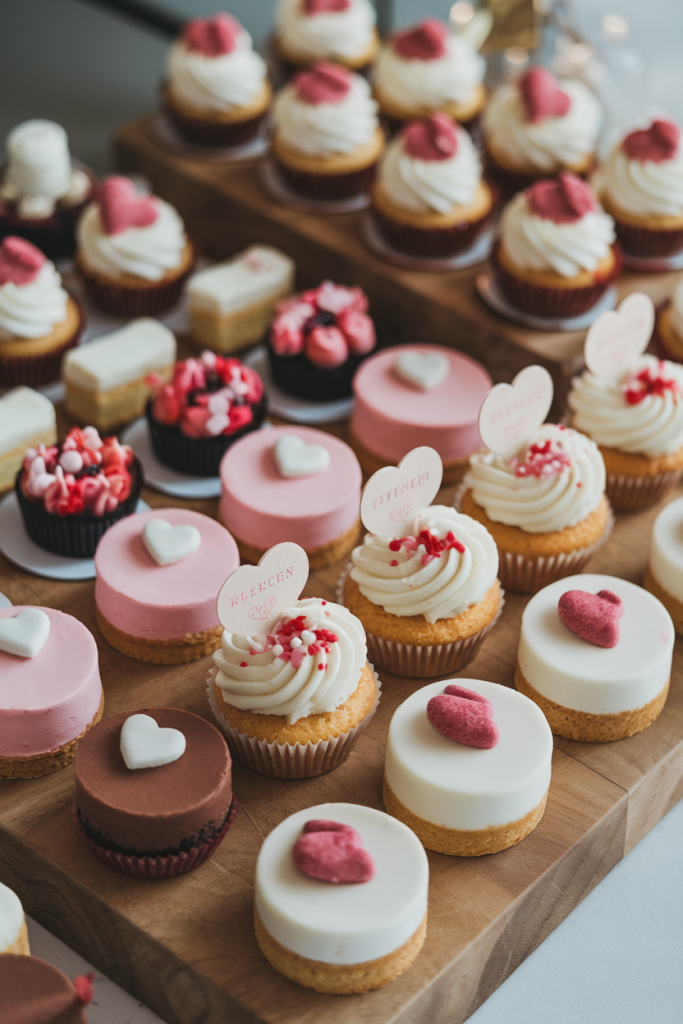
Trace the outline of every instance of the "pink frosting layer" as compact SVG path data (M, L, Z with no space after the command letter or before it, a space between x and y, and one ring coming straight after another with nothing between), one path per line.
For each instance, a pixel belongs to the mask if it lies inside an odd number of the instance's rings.
M95 591L96 604L107 621L124 633L147 640L179 639L187 634L214 628L220 625L216 610L217 595L227 576L240 565L236 543L222 525L205 515L181 508L163 508L125 518L107 531L98 546L95 557L97 576ZM158 566L143 544L142 531L146 522L154 518L166 519L172 526L191 525L198 529L202 538L199 550L183 560L166 566Z
M287 426L252 432L231 446L222 459L220 470L223 491L220 506L221 518L231 532L246 544L264 550L279 542L290 541L300 544L307 551L335 540L351 529L359 516L361 472L356 456L347 444L326 432L298 426ZM278 437L291 433L309 444L322 445L330 452L331 460L326 471L307 477L285 478L280 475L275 461L274 450Z
M449 359L451 371L440 385L428 391L418 390L398 376L394 368L397 355L413 349L412 345L385 349L364 361L355 376L353 384L356 399L351 421L351 428L358 439L368 450L395 464L412 449L424 445L433 447L446 463L466 458L480 447L481 441L477 425L480 406L492 385L491 378L481 364L460 353L441 346L421 345L413 347L421 354L438 353Z
M91 633L81 622L72 616L48 607L40 607L50 620L50 633L41 651L33 658L17 657L0 651L0 757L23 757L50 752L79 736L93 719L98 709L102 695L97 646ZM16 606L0 610L0 618L9 618L31 606Z

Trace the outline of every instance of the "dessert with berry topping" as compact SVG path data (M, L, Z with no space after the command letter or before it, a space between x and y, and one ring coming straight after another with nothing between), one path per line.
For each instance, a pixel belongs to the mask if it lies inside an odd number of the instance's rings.
M134 512L142 485L142 471L130 447L120 444L115 436L102 438L93 426L82 429L74 427L61 444L46 447L42 444L26 452L22 468L16 478L15 489L27 532L34 542L52 552L69 557L91 558L103 534L116 522Z
M75 977L72 983L57 967L35 956L10 955L0 957L0 988L4 1021L8 1024L80 1024L88 1024L87 1006L93 1001L95 973Z
M39 392L27 387L20 386L4 394L0 399L0 493L10 489L13 485L17 473L21 467L27 448L36 448L40 445L51 446L56 444L57 439L55 407L51 401Z
M376 13L370 0L280 0L276 10L277 33L274 44L275 52L287 71L309 66L319 60L327 60L363 73L371 66L378 49L378 35L375 27Z
M176 363L172 381L160 387L146 410L154 453L161 462L183 473L207 477L218 476L220 462L226 450L238 439L260 427L265 417L267 404L262 381L256 372L233 357L224 357L206 350L199 359L190 358Z
M280 303L268 334L268 352L270 368L275 382L284 392L313 401L332 401L351 395L353 377L361 362L377 346L373 321L368 315L368 299L358 286L351 288L325 281L321 285Z

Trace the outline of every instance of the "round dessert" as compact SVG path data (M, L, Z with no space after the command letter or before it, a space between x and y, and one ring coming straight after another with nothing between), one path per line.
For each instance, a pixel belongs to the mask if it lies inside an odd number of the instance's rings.
M30 955L29 940L22 904L17 895L8 887L0 882L0 954L5 955L11 954Z
M493 384L489 375L479 363L457 351L434 345L421 344L417 346L408 345L384 349L369 358L357 372L353 381L355 401L350 424L350 441L367 477L386 465L395 466L416 446L429 446L436 450L444 464L443 486L453 484L462 478L470 455L482 445L477 424L480 405Z
M279 303L268 336L268 354L270 370L275 382L284 392L312 401L333 401L351 395L353 378L362 360L376 347L375 326L367 313L369 300L358 286L350 288L324 281L321 285Z
M280 778L304 778L316 776L337 767L348 755L373 716L379 701L379 683L368 661L365 637L361 623L342 606L317 598L300 599L282 615L272 632L266 636L240 636L225 629L208 683L210 703L227 736L233 754L255 772Z
M76 249L75 231L76 223L85 206L92 197L96 182L92 173L81 166L74 165L69 151L67 134L59 124L45 120L30 120L15 127L7 138L5 163L0 184L0 236L18 235L26 239L53 260L71 257Z
M678 362L683 362L683 276L676 283L672 290L670 299L659 311L657 315L654 336L656 347L663 358Z
M352 554L352 568L341 584L343 602L361 621L365 629L370 660L377 666L400 675L421 678L447 674L460 670L475 657L484 638L498 619L504 601L498 579L498 556L493 538L479 523L450 507L434 505L422 510L406 521L406 536L394 539L369 533Z
M377 161L384 147L384 136L377 119L377 105L372 98L369 84L364 78L337 65L321 62L306 71L301 71L277 95L273 108L274 135L272 141L272 154L278 171L287 186L296 194L309 199L331 201L352 199L367 191L374 175Z
M665 506L658 514L653 526L650 542L649 558L645 576L644 586L665 606L671 617L677 633L683 634L683 498L679 498Z
M599 446L606 468L606 496L616 511L641 509L661 500L683 476L683 366L644 353L618 383L603 380L587 370L573 380L567 401L572 414L572 426L592 439Z
M372 215L380 233L388 243L400 252L424 258L446 258L468 249L474 241L491 215L495 197L489 185L482 179L479 155L469 135L446 114L437 113L425 120L409 123L390 144L380 162L377 179L372 190Z
M167 79L162 88L163 108L182 137L191 143L215 147L228 147L246 144L254 138L262 124L272 97L265 60L254 51L250 34L230 15L222 12L208 18L201 18L188 22L169 54L166 67Z
M603 118L601 107L594 93L577 78L557 80L545 67L534 67L514 82L502 85L493 95L483 116L487 170L508 196L540 179L555 175L562 170L568 170L580 175L588 174L594 167L597 142Z
M104 697L99 672L97 646L91 633L79 620L55 609L21 605L0 609L0 778L29 778L46 775L73 762L79 741L102 716Z
M332 564L350 552L358 538L360 493L362 476L356 455L347 444L328 433L305 427L284 426L251 433L227 450L220 467L222 490L220 518L235 538L243 561L257 563L268 549L277 543L289 541L299 544L307 553L311 570Z
M683 147L680 128L671 121L660 119L652 122L647 129L631 132L614 148L605 165L602 203L615 220L617 239L625 254L637 258L666 258L683 251Z
M393 714L388 733L383 789L384 808L414 831L426 849L453 856L479 856L498 852L520 842L538 825L544 812L550 779L553 748L552 733L544 716L529 698L502 685L480 680L459 678L428 684L407 698Z
M261 379L256 372L233 357L224 357L207 350L197 359L192 358L176 362L171 383L162 385L146 408L146 413L153 450L160 462L185 474L204 477L218 476L220 462L226 450L233 442L260 427L266 415L267 401Z
M183 223L175 209L159 198L139 191L130 179L113 175L103 182L93 203L88 206L78 224L78 248L76 263L89 296L93 303L108 313L129 318L156 315L175 305L193 265L194 247L186 235Z
M275 11L277 30L274 46L275 52L286 71L308 66L320 60L329 60L357 71L366 71L374 60L378 49L378 35L375 27L376 13L372 4L366 0L280 0Z
M92 1001L94 993L94 973L75 978L73 983L60 971L49 963L35 956L9 955L0 957L0 991L2 995L3 1019L9 1024L81 1024L87 1024L88 1016L86 1008Z
M413 27L395 33L381 49L374 76L374 94L383 117L393 132L409 121L441 112L471 128L483 108L486 96L483 81L486 69L486 61L463 36L449 31L444 23L434 18L426 18Z
M297 983L321 992L341 994L365 992L385 985L409 967L421 950L426 933L429 868L427 857L415 835L401 823L373 808L347 803L329 803L307 808L290 816L269 833L261 847L256 866L254 918L257 942L272 967ZM331 860L340 867L337 871L326 870Z
M15 491L28 535L37 545L57 554L75 558L92 558L102 536L112 525L135 511L143 481L141 469L129 446L119 444L115 436L102 438L93 426L82 428L74 427L60 445L47 447L29 448L15 482Z
M562 171L557 179L539 181L514 197L505 208L501 220L500 239L493 251L493 264L501 287L512 304L519 309L542 317L561 318L578 316L592 308L619 274L622 262L619 249L614 245L615 233L613 219L601 209L591 189L578 176Z
M606 481L604 461L597 445L584 435L560 425L544 424L523 453L510 459L487 450L472 455L459 500L460 510L486 526L498 546L501 582L505 589L532 593L554 580L581 570L591 556L608 537L613 524L611 509L604 493Z
M215 651L222 632L216 609L217 595L225 580L239 565L237 546L228 532L213 519L188 509L162 508L126 518L108 531L98 546L95 557L96 572L95 599L98 625L108 642L119 651L137 660L159 664L179 664L197 660Z
M100 859L109 866L132 876L155 879L181 875L199 866L217 848L231 824L238 808L232 790L230 753L222 735L211 723L187 711L171 708L149 708L121 713L104 720L87 736L88 742L81 745L76 760L76 803L74 818L78 831Z
M632 735L648 727L662 711L668 693L675 633L671 617L662 603L649 592L624 580L606 575L582 574L554 582L533 597L523 613L515 681L516 688L537 703L545 715L553 732L566 738L587 742L606 742Z

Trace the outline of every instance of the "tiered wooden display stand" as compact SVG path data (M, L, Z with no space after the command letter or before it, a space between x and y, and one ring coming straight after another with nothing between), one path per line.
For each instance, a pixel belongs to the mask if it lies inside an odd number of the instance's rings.
M252 921L252 893L255 861L264 836L288 814L323 801L352 801L380 808L385 738L392 712L420 683L382 673L383 693L378 713L346 763L329 775L293 783L267 779L235 764L233 785L242 805L233 827L210 860L189 876L160 882L131 880L104 867L77 836L70 817L74 794L73 766L42 779L0 782L0 879L17 891L30 914L172 1024L425 1024L455 1024L466 1019L670 808L683 794L683 642L677 639L670 695L661 716L642 735L605 745L555 740L552 781L545 815L536 830L518 846L496 855L468 860L430 854L429 935L414 966L387 988L361 996L324 996L296 986L270 968L255 943ZM294 253L302 269L302 281L315 284L323 274L364 285L393 325L399 303L417 336L428 323L432 337L450 343L466 337L478 357L489 344L501 354L498 378L543 348L544 337L510 329L481 306L471 291L472 272L432 276L397 273L367 254L357 239L355 217L316 221L276 209L259 195L249 166L228 170L169 158L148 140L144 122L122 132L118 154L126 169L146 172L158 190L176 204L214 255L225 255L255 241L271 241ZM210 659L179 667L150 666L128 659L107 646L95 623L94 582L56 583L25 574L0 558L0 588L15 602L55 606L80 618L98 639L106 714L158 705L183 707L211 719L204 686ZM642 583L654 510L618 518L614 534L589 567ZM505 611L474 662L461 674L512 686L524 596L507 595ZM332 599L342 563L312 574L305 593ZM557 356L555 371L578 359L579 338L555 335L544 340ZM153 506L181 505L216 517L218 501L182 502L145 489L144 498ZM438 500L451 501L452 490Z

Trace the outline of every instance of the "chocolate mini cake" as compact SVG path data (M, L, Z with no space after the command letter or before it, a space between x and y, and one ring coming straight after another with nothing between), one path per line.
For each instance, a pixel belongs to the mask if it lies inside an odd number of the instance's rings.
M7 954L0 957L0 1008L3 1024L87 1024L88 1016L86 1008L92 1001L94 974L75 978L73 983L60 971L49 963L34 956Z

